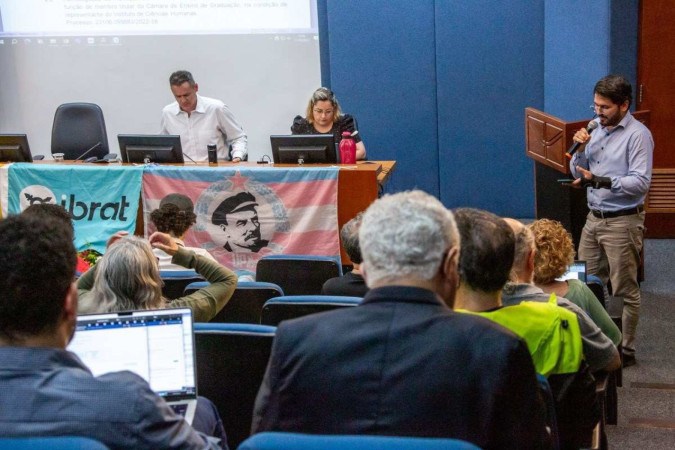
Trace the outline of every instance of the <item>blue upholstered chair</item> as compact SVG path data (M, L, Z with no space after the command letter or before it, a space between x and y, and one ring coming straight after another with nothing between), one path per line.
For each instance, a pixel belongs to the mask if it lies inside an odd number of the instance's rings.
M295 296L283 296L272 298L265 303L262 309L262 314L260 318L260 324L276 326L282 321L317 313L345 307L352 307L360 304L363 298L359 297L337 296L307 295L299 295Z
M212 323L196 323L194 327L197 370L197 384L199 394L208 398L216 405L222 418L228 438L229 449L236 449L240 442L249 437L255 400L266 369L276 328L267 326L248 324L228 324Z
M326 280L343 275L339 258L325 256L303 255L267 255L258 261L256 269L256 281L273 283L279 285L286 295L316 295L321 293L321 288Z
M0 438L0 450L106 450L109 448L100 442L89 438L69 436L56 436L54 437L8 437Z
M442 438L430 438L364 435L360 436L348 435L312 435L293 433L265 432L250 437L239 446L237 450L369 450L474 450L480 448L470 443L456 439Z
M266 301L274 297L283 296L285 292L277 285L272 283L256 282L239 282L232 296L228 302L210 322L229 323L252 323L259 324L263 306ZM188 295L207 285L207 282L197 282L189 284L186 288L183 295Z
M160 277L163 283L162 289L162 293L165 298L172 300L183 296L185 289L189 284L201 281L204 282L204 278L198 274L193 270L186 270L182 271L160 271Z

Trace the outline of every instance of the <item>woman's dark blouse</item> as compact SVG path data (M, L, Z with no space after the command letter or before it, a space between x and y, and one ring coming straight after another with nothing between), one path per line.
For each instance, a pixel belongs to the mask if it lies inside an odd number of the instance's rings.
M294 118L291 128L291 132L295 135L300 134L327 134L332 133L334 136L336 144L340 142L342 138L342 132L347 131L353 134L355 130L355 121L352 115L344 114L338 121L334 123L332 129L326 133L321 133L314 128L313 124L309 123L306 119L299 115ZM353 138L356 143L361 142L360 132Z

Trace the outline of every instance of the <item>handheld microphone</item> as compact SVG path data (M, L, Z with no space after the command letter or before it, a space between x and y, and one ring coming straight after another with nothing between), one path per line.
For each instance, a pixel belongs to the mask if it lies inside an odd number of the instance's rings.
M575 142L569 149L566 153L566 158L571 160L572 157L577 151L582 144L583 143ZM592 120L587 125L586 130L588 134L590 134L598 127L598 123L596 121Z
M77 161L80 160L92 151L98 147L101 146L102 143L99 141L90 148L87 150L77 158L73 161Z

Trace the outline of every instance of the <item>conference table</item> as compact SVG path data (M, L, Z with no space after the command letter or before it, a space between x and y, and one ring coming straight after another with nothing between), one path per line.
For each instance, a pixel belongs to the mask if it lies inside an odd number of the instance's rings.
M191 168L195 169L193 175L198 178L206 168L235 168L239 167L254 170L258 168L297 168L338 167L337 198L337 219L339 228L369 206L376 199L395 168L396 161L363 161L350 165L312 164L299 165L295 164L259 164L255 162L242 162L238 163L226 162L220 162L215 164L205 163L198 163L172 164L166 166L182 166L182 170L189 172ZM68 161L56 163L52 161L35 161L34 166L49 164L69 165L75 168L82 167L92 167L92 164L79 161ZM135 234L142 236L144 232L143 210L139 207L136 223ZM138 170L138 164L110 163L109 167L123 170L128 167L132 170ZM347 265L352 263L342 248L341 255L343 264ZM101 163L95 165L101 168Z

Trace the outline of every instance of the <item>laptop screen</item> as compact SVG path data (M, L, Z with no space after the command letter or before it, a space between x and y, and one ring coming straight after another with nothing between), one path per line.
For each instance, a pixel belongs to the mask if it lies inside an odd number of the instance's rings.
M169 401L196 397L196 381L192 315L190 309L167 309L163 310L124 312L78 316L75 335L68 347L69 351L75 353L92 372L94 376L116 371L129 370L144 378L155 392Z
M557 279L560 281L565 281L571 279L577 279L584 283L586 282L586 262L577 260L572 263L568 268L566 273L561 277Z

